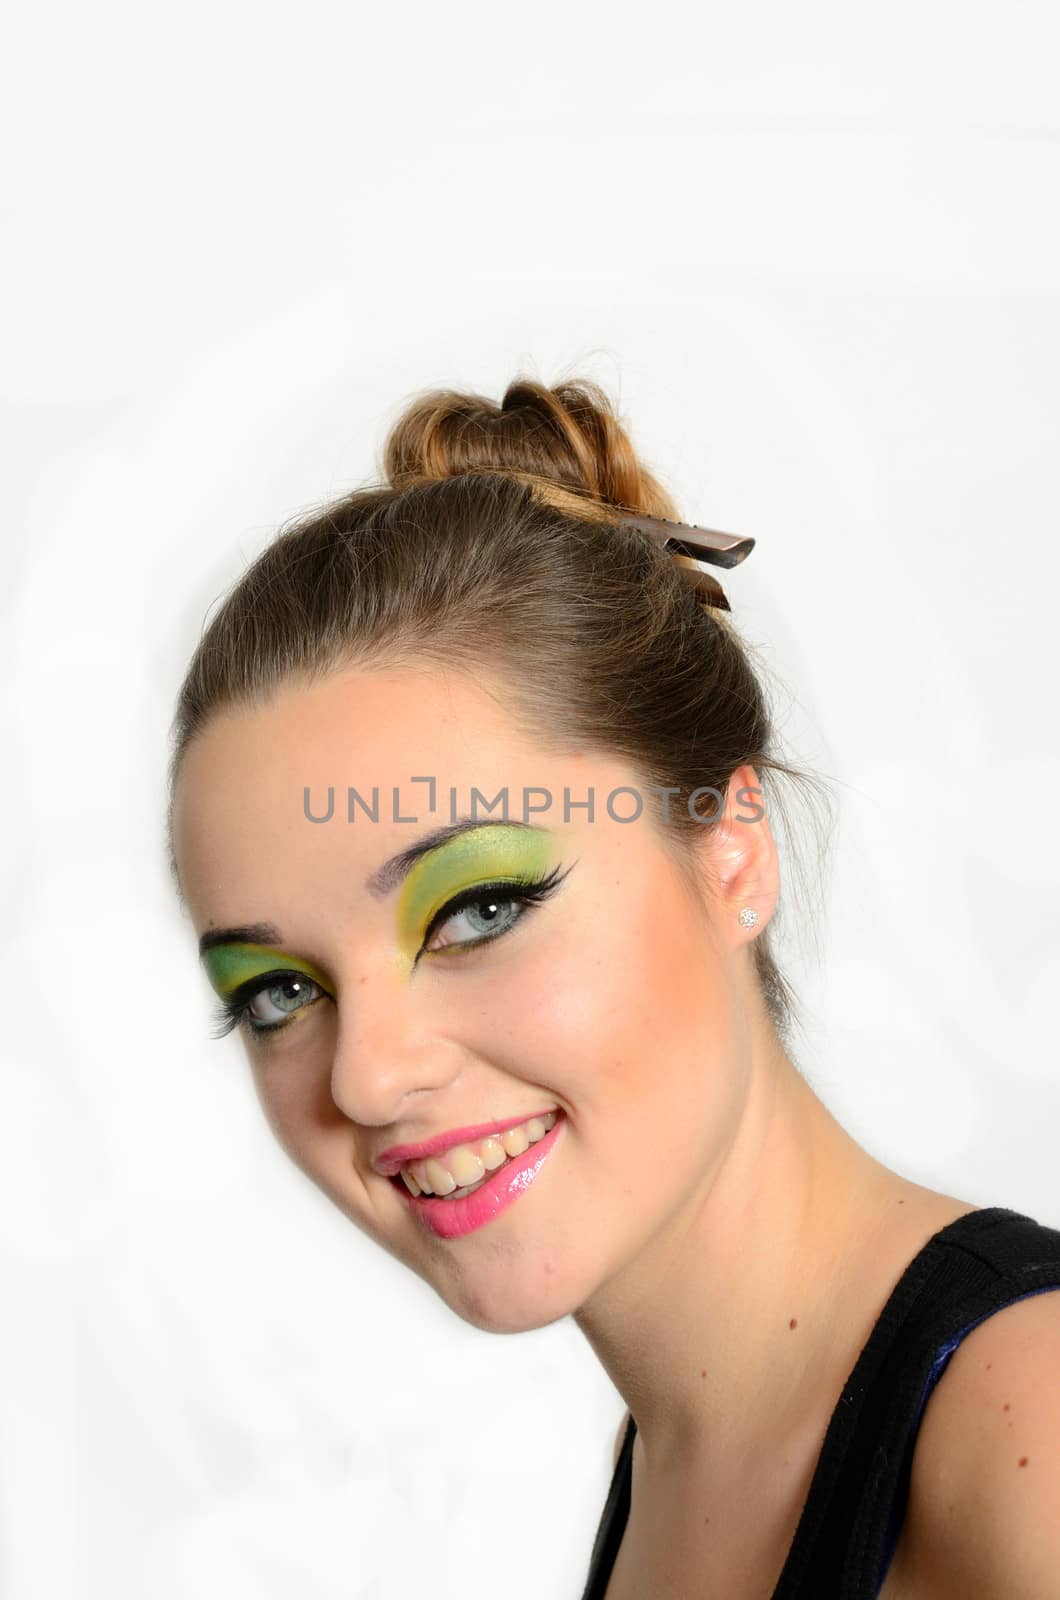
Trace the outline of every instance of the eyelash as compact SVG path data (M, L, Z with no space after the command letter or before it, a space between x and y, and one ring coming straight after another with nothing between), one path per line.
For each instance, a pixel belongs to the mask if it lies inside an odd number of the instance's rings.
M544 877L530 880L512 879L476 885L458 894L444 904L430 921L424 933L423 940L424 946L436 931L462 909L489 901L505 904L523 904L530 907L540 904L552 894L566 874L557 867ZM490 933L473 940L465 940L436 952L425 952L432 955L446 954L451 950L467 951L500 938L513 929L523 918L524 912L497 933Z
M541 879L510 879L477 885L454 896L439 909L426 928L423 939L424 947L435 931L463 909L489 901L504 904L519 904L531 909L547 900L567 875L557 867ZM325 993L320 985L303 973L292 969L278 969L251 980L217 1005L212 1013L214 1025L213 1038L220 1039L245 1024L250 1036L258 1042L263 1042L262 1036L285 1029L296 1014L317 1002L312 1000L292 1014L285 1023L257 1023L249 1014L250 1005L259 993L292 980L307 983ZM425 952L432 955L443 955L452 950L468 951L502 938L516 927L526 914L526 909L497 933L490 933L473 940L465 940L436 952ZM422 947L416 959L426 951Z

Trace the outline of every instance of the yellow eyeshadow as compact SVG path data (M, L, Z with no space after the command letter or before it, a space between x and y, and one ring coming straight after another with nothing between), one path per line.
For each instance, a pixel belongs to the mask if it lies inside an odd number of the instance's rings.
M202 960L212 986L222 999L226 999L248 980L273 971L294 971L305 974L330 993L329 979L313 965L273 947L254 944L232 943L212 947L203 953Z
M412 966L432 917L450 898L477 884L498 880L535 880L546 875L557 862L563 838L554 831L513 825L489 825L458 835L420 858L403 881L397 905L398 941L404 961Z

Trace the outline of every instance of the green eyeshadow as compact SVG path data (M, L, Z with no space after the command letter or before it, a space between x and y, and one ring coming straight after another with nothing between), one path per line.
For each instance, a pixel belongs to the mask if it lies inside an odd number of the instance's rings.
M419 858L403 882L397 905L398 941L404 963L413 965L432 917L452 897L473 886L491 881L534 880L545 876L557 864L563 836L553 830L517 825L493 824L466 831Z
M313 965L273 947L249 943L231 943L212 947L203 953L202 960L213 988L222 999L226 999L248 980L270 972L290 970L305 974L330 993L329 980Z

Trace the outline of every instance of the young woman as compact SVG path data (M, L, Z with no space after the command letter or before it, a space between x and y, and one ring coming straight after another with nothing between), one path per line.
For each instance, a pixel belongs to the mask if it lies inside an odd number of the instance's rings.
M802 776L777 756L765 694L712 567L736 565L754 543L678 523L677 508L638 458L605 393L588 381L548 387L515 380L500 402L443 390L416 399L386 440L385 477L282 532L238 581L206 628L179 693L171 768L170 856L227 1029L240 1027L265 1113L284 1149L357 1226L429 1283L457 1315L485 1331L514 1332L573 1316L628 1404L583 1600L694 1600L701 1596L984 1600L1060 1596L1060 1292L1060 1232L1011 1210L932 1191L890 1171L845 1132L799 1074L790 1050L795 1001L769 946L779 893L776 779Z

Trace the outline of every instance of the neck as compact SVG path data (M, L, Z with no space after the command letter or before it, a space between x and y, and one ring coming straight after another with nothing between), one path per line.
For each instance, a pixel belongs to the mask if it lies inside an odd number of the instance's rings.
M761 1459L790 1442L793 1453L819 1448L822 1428L887 1296L907 1262L937 1229L972 1205L910 1183L874 1159L851 1138L813 1093L769 1029L755 1044L746 1105L732 1142L685 1209L631 1262L581 1307L574 1317L635 1417L642 1463L653 1473L695 1472L697 1482L733 1482L737 1462Z

